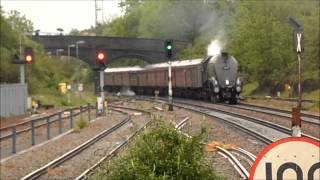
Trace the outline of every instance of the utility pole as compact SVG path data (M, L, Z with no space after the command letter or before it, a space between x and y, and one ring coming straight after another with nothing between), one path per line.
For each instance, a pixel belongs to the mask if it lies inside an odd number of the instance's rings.
M95 0L95 28L97 28L98 22L98 11L97 4L97 0Z

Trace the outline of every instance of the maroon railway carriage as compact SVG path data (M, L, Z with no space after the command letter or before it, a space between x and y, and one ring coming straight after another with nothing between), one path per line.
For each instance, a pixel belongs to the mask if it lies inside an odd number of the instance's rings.
M227 54L220 54L222 55L210 56L204 59L199 59L179 61L172 61L172 79L173 95L183 97L193 97L205 99L208 99L213 102L222 101L228 101L232 103L235 103L239 101L239 95L242 89L242 84L237 74L238 63L235 58ZM168 92L168 63L162 63L158 64L154 64L143 67L108 68L105 71L105 85L104 89L110 92L112 91L119 92L122 87L128 87L136 93L139 94L146 94L153 95L156 90L160 91L160 95L166 95Z
M160 94L166 94L168 85L168 64L166 63L159 64L149 65L143 68L137 67L115 68L110 68L105 70L105 86L106 90L111 91L119 91L122 87L126 86L130 88L137 93L142 94L152 94L156 90L160 91ZM202 88L201 58L196 60L176 61L172 62L172 85L174 89L176 94L180 94L183 96L187 96L187 93L182 92L186 89L195 90Z

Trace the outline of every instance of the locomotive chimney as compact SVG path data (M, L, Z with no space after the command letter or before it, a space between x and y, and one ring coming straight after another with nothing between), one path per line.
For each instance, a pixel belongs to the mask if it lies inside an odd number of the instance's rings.
M221 52L221 54L223 58L227 58L228 56L228 52L224 51L225 52Z

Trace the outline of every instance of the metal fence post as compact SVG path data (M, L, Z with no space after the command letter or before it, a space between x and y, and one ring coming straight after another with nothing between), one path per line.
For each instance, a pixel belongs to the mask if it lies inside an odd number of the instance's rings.
M90 110L90 103L88 103L88 108L87 106L88 114L88 121L92 120L91 119Z
M12 153L16 153L16 126L13 126L12 129Z
M47 140L51 139L50 138L50 117L47 117L46 122L47 120Z
M70 109L70 127L72 130L73 126L73 109Z
M80 116L81 120L83 116L82 112L83 114L83 108L81 104L80 109Z
M98 117L98 102L96 102L96 107L95 105L96 113L96 117Z
M35 145L35 126L34 122L35 124L34 120L31 120L31 142L32 140L31 144L34 145Z
M58 115L58 122L59 130L59 134L63 133L62 132L62 117L61 119L62 115L62 112L59 112Z

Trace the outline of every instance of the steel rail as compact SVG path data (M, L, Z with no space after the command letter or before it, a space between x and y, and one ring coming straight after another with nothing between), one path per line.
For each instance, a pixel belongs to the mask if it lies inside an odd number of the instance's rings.
M122 121L114 126L106 130L105 130L92 138L88 140L82 144L66 153L63 155L50 162L36 170L28 174L21 179L24 180L31 180L36 179L40 177L47 172L49 168L53 168L58 166L68 160L75 156L92 145L101 139L105 137L124 125L125 124L130 120L130 117L127 117Z
M249 173L248 171L241 163L232 153L225 149L219 146L216 146L217 149L219 153L223 154L223 156L227 158L231 163L237 171L242 178L243 179L248 179L249 177Z
M254 163L254 162L256 158L256 156L255 156L251 153L243 149L239 148L232 148L230 152L237 156L242 157L242 159L243 159L247 162L250 167L251 168Z
M248 110L252 111L266 114L275 115L279 117L290 118L291 118L291 111L281 109L277 109L268 107L255 105L249 104L241 103L238 105L233 106L229 105L224 105L224 106L237 108L239 109ZM313 114L301 113L302 117L301 118L302 121L318 125L320 125L320 116L314 115Z
M224 111L219 109L205 107L203 106L185 102L181 102L181 100L175 100L174 106L186 109L203 114L205 114L211 117L215 117L217 119L222 121L227 124L236 128L256 138L266 144L270 144L275 141L274 140L269 138L262 134L258 132L252 130L244 126L231 121L227 119L214 116L208 113L211 111L219 112L223 114L227 114L231 116L246 120L275 130L279 132L283 133L289 136L291 136L291 129L266 121L252 117L243 115L237 113ZM155 101L149 97L138 97L143 100ZM310 135L302 134L302 136L311 138L316 140L320 140L319 139L311 136ZM187 107L184 105L200 108L198 111L196 108ZM158 102L166 102L164 101L158 100Z
M291 136L291 129L287 128L277 124L270 122L257 118L245 115L239 114L240 113L231 112L215 108L211 108L205 107L201 105L197 105L190 103L178 101L174 101L176 102L187 105L205 109L218 112L232 116L233 116L250 121L267 127L274 129L278 131L286 134ZM305 137L311 138L315 140L319 141L320 139L317 138L304 133L302 133L302 136Z
M117 155L120 151L122 149L130 142L131 142L134 137L140 132L148 127L152 121L150 119L144 126L140 128L132 134L124 141L115 148L108 153L107 155L102 158L95 164L80 174L75 180L82 180L88 178L94 171L96 169L100 166L102 165L102 163L111 158Z
M243 179L248 179L249 177L249 173L241 163L235 156L225 149L219 146L216 146L217 149L220 154L228 159L229 161ZM175 128L176 130L184 135L189 138L191 138L193 137L186 133L181 131L181 130L186 123L189 119L189 117L187 117L185 118L175 126ZM203 145L205 145L205 143L200 143ZM245 151L244 149L243 151Z
M255 99L270 100L270 99L274 100L283 101L296 102L299 100L295 98L289 98L273 97L266 97L250 96L246 96L242 98L247 99ZM302 99L302 102L305 102L316 103L320 102L319 100L306 99Z
M215 117L217 119L222 121L227 124L236 128L252 136L266 144L270 144L274 141L271 139L270 139L264 135L255 131L252 130L244 126L228 120L215 116L212 115L205 111L201 110L196 110L198 109L188 107L174 103L174 107L175 106L189 110L199 113L204 114L211 117Z

